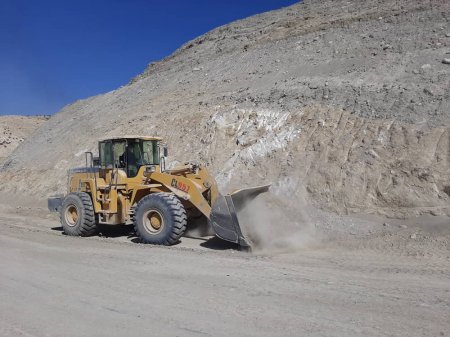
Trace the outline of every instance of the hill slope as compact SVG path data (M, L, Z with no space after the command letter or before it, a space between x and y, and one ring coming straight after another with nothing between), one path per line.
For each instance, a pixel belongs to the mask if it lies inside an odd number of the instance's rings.
M26 141L7 160L0 172L5 190L32 194L39 198L57 192L65 192L66 169L83 163L83 151L95 149L97 138L133 132L163 136L171 149L171 160L195 160L208 163L224 189L273 181L275 195L289 197L285 202L293 209L301 207L299 202L304 196L318 206L340 212L373 212L399 216L423 213L449 213L450 191L450 102L450 66L441 62L450 52L449 23L450 3L445 0L320 1L314 0L255 16L220 27L184 45L172 55L151 65L127 85L109 93L73 103L52 117L31 140Z
M47 121L49 117L39 116L26 116L7 115L3 116L0 116L0 163L13 152L16 148L19 145L43 123Z

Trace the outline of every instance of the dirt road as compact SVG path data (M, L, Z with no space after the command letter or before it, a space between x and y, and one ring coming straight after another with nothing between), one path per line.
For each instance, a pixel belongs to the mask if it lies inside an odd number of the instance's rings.
M349 249L325 247L275 255L251 255L235 251L229 247L212 244L205 245L205 241L184 238L180 244L171 248L146 246L134 243L126 236L111 237L77 238L63 236L55 220L3 215L0 219L0 336L252 336L450 336L450 263L449 258L436 255L425 257L395 255L367 249Z

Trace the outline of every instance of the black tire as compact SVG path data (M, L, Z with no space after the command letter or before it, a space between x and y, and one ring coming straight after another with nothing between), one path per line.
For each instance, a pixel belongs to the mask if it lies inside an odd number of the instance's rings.
M82 192L75 192L67 195L63 201L60 213L61 224L65 233L70 236L82 236L84 237L93 235L96 233L97 229L94 210L91 198L89 194Z
M142 243L161 245L172 245L178 242L180 237L185 233L187 222L187 218L185 209L181 202L175 195L167 193L157 193L148 195L140 200L136 207L134 217L134 228L137 235Z

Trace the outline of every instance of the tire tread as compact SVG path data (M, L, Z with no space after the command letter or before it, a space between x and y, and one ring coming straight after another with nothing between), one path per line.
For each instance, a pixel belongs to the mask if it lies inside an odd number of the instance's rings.
M95 218L95 214L92 202L90 195L84 192L72 192L66 196L66 198L72 195L76 196L81 202L82 209L80 210L82 218L80 224L74 227L72 231L67 231L65 228L64 230L66 234L74 236L80 236L84 237L94 235L97 231L97 226ZM60 214L61 223L64 229L64 222L65 224L64 213L65 209L63 207Z
M162 245L172 245L179 241L179 239L185 232L187 224L187 216L183 205L179 199L174 194L166 193L155 193L146 196L141 199L136 206L136 210L133 216L133 223L135 231L141 242ZM154 198L160 198L166 207L166 211L170 213L173 223L168 225L171 227L170 233L163 239L158 241L147 239L144 234L139 231L139 219L137 219L136 215L139 211L139 207L145 207L144 205Z

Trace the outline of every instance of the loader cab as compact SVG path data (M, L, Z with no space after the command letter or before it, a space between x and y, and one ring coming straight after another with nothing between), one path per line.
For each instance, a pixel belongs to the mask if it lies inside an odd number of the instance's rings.
M122 169L126 174L129 179L136 176L141 166L154 165L160 165L160 139L148 137L143 138L127 137L126 138L108 139L99 142L99 166L104 169Z

